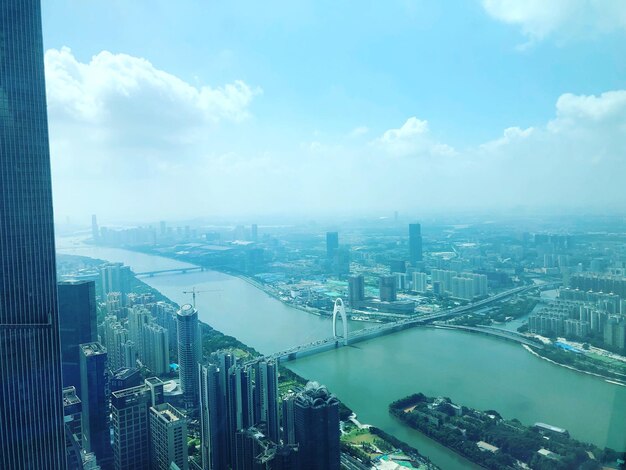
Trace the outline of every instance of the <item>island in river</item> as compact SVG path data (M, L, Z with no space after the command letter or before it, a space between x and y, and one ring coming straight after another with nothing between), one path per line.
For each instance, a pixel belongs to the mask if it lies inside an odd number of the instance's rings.
M418 393L398 400L389 405L389 412L405 424L420 431L475 463L489 469L530 468L540 470L563 470L567 469L596 470L607 468L623 468L625 455L607 448L601 449L591 444L581 442L570 438L568 431L545 423L536 423L532 426L526 426L516 419L506 420L495 410L480 411L453 403L448 397L429 397Z

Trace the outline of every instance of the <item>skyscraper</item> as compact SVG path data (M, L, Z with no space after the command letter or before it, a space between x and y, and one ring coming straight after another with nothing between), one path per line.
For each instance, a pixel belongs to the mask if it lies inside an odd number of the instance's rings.
M227 445L226 441L227 431L227 416L224 398L220 381L220 375L218 367L213 364L199 365L200 383L200 412L201 446L202 466L203 470L222 470L227 468Z
M412 265L414 266L423 259L422 252L422 246L421 225L418 223L409 224L409 259Z
M352 308L357 307L363 302L365 298L364 283L364 279L363 275L357 275L348 277L348 299L349 303Z
M397 301L397 295L396 276L392 275L388 275L379 277L379 296L381 301Z
M4 423L0 438L0 467L14 470L66 468L63 418L62 383L59 338L50 167L41 21L40 0L1 0L0 6L0 149L0 275L0 422Z
M81 390L79 351L79 345L97 341L95 286L94 281L65 281L58 284L59 315L63 382L64 387L74 386L79 397Z
M150 454L151 443L149 428L149 408L163 403L163 382L157 378L153 377L145 380L143 385L115 392L111 396L111 409L113 436L113 446L114 466L115 470L147 470L151 469Z
M97 221L97 217L94 213L92 216L92 238L94 242L98 242L100 237L99 236L99 229Z
M339 416L339 402L325 387L313 382L309 382L303 391L297 394L294 403L294 417L295 435L299 448L298 456L299 464L297 468L301 470L340 470L340 439Z
M265 436L275 443L280 443L280 428L278 420L278 370L277 363L273 361L260 360L254 365L255 373L254 396L255 415L254 420L255 427L262 426Z
M339 247L339 243L338 232L326 232L326 240L327 258L332 259L335 255Z
M101 267L100 270L102 293L105 296L112 292L119 292L121 295L121 299L122 305L126 305L126 296L130 291L130 283L132 276L132 274L129 266L124 266L123 263L110 263Z
M152 470L169 470L172 462L176 464L180 470L188 470L187 420L178 410L167 403L151 406L150 411L151 469Z
M178 353L180 384L186 408L193 408L198 407L199 387L198 363L200 358L201 345L198 324L198 312L191 304L184 304L177 313L178 347Z
M93 452L103 470L111 469L112 465L112 458L109 431L110 422L107 406L107 370L106 366L107 360L107 351L99 342L80 344L80 360L81 392L80 396L82 404L83 430L83 449L88 452Z

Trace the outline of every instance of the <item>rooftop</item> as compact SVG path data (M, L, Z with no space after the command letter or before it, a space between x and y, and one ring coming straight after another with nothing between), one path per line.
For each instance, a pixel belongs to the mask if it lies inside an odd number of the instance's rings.
M90 356L97 355L106 354L107 352L106 348L101 344L97 342L90 343L86 343L79 345L85 356Z

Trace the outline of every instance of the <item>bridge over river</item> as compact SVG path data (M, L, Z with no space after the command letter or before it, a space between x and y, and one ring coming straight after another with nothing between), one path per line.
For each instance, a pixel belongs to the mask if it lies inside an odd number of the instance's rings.
M545 290L557 287L559 283L524 286L511 289L479 301L462 306L425 315L415 316L388 323L381 324L348 333L347 337L336 336L335 322L339 312L344 326L344 331L346 331L345 311L341 312L344 303L336 302L333 318L333 336L290 348L264 357L267 360L279 360L283 362L333 349L367 340L376 337L418 326L426 326L437 320L461 315L470 311L504 299L508 297L538 288ZM538 348L543 348L543 343L515 332L489 327L472 327L445 325L437 325L438 327L458 329L475 333L488 335Z

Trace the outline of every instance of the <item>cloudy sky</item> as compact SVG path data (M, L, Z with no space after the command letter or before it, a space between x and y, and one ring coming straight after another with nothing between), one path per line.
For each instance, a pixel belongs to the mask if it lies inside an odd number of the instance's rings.
M234 215L243 218L296 214L388 214L395 209L416 216L428 213L482 209L517 210L552 209L617 211L626 208L626 2L620 0L465 0L438 2L419 0L342 2L322 1L107 0L46 0L42 5L56 217L82 221L95 212L104 222Z

